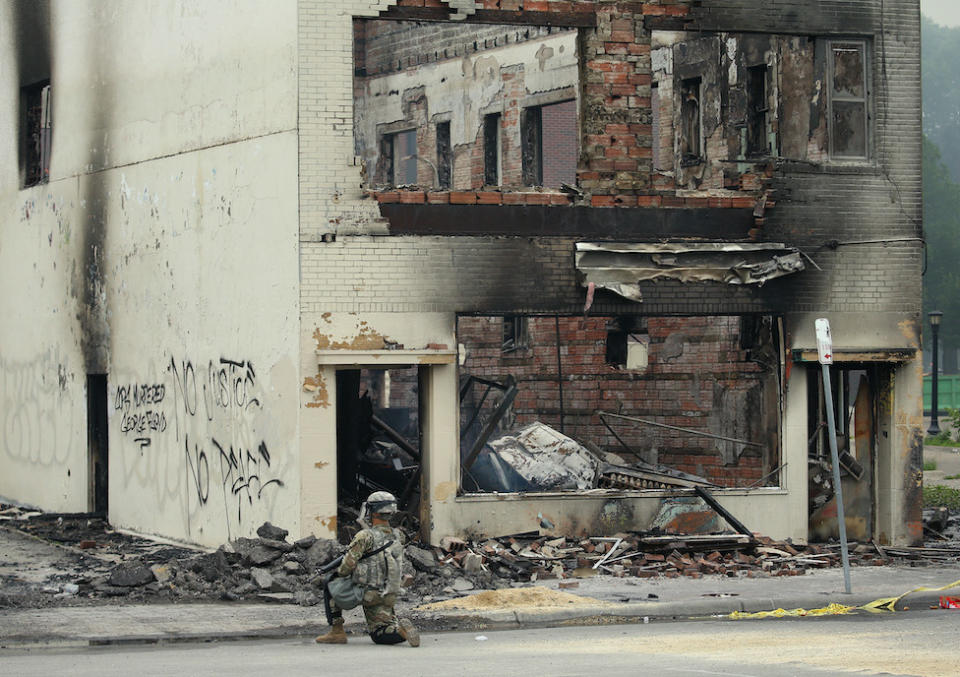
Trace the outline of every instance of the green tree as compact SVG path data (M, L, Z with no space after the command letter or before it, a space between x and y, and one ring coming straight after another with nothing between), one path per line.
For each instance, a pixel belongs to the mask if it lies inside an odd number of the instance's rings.
M928 18L923 16L921 28L922 38L921 56L922 60L923 124L924 132L940 150L954 180L960 182L960 48L960 28L950 28L938 25Z
M960 347L960 263L960 186L953 181L937 146L925 135L923 145L923 184L924 229L926 241L926 269L923 283L924 313L937 309L944 313L940 334L943 346L953 348Z

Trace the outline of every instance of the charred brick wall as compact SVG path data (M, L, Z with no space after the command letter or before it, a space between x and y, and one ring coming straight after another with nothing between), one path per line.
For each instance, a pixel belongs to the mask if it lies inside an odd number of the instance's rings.
M646 318L637 333L649 340L649 366L644 370L632 371L606 364L609 317L559 318L559 335L554 317L528 317L528 346L507 353L501 351L502 317L461 317L458 321L458 341L467 348L463 372L499 382L511 374L519 386L513 406L516 427L538 420L583 443L590 443L634 460L594 412L602 410L707 433L758 442L762 447L740 445L678 431L608 419L618 436L646 462L659 463L701 476L724 486L746 486L772 469L770 452L776 448L777 407L768 407L763 388L774 388L772 402L776 402L776 382L741 344L741 319L730 316L706 318ZM558 341L562 387L558 375Z
M580 28L584 95L580 106L581 146L578 186L593 196L592 204L613 205L704 206L731 198L678 196L672 188L659 191L651 186L652 129L648 96L651 67L648 46L650 31L670 28L809 36L859 35L868 41L871 58L871 155L865 163L843 163L791 156L771 157L759 173L751 166L741 179L740 191L755 196L768 189L769 203L754 237L799 247L809 259L806 270L755 289L715 284L644 283L644 305L632 307L634 312L678 314L730 314L747 312L876 311L916 315L919 311L921 263L919 21L916 0L878 0L856 4L824 0L812 8L804 2L773 2L759 10L750 2L710 3L710 7L643 3L492 3L490 9L550 11L555 7L596 13L596 28ZM324 190L312 190L312 175L301 173L302 216L303 308L310 309L452 310L458 312L581 312L584 296L573 267L574 237L350 237L343 234L389 228L372 200L336 198L328 204L329 220L318 223L310 206L323 200ZM626 303L599 293L597 312L625 312ZM301 134L302 164L323 148ZM658 234L638 226L633 239L656 240ZM820 124L812 107L807 109L805 125ZM322 242L322 233L340 233L336 242Z

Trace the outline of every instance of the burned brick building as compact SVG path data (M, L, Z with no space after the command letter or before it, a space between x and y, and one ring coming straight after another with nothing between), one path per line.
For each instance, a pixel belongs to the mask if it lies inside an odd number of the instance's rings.
M5 330L2 370L7 431L55 405L57 440L88 427L103 434L47 463L31 435L7 436L0 462L28 484L0 483L0 495L59 510L93 500L93 451L109 470L109 515L119 525L213 544L270 520L300 533L336 534L366 490L386 487L400 495L410 524L435 543L445 535L500 535L535 530L574 535L696 526L704 508L694 490L705 489L754 532L801 541L831 536L837 528L814 319L829 318L835 343L832 388L850 537L905 544L920 539L921 439L920 288L923 242L920 190L919 3L913 0L818 3L672 0L290 0L221 21L222 31L258 46L256 63L219 42L198 48L178 90L154 95L167 117L138 117L132 66L116 66L115 108L91 122L80 108L53 111L48 178L32 184L11 168L3 176L4 234L25 223L0 257L49 257L34 299L62 312L40 323L25 301L4 298L4 309L28 320L30 344ZM57 102L90 84L62 58L37 67L37 43L59 51L50 31L47 43L7 41L19 57L21 101L45 82ZM77 29L121 31L125 22L96 15ZM54 467L74 470L51 491L35 478ZM56 300L71 278L53 270L78 270L75 301ZM198 17L178 20L215 25L218 9L205 7ZM259 13L274 24L269 36L253 28ZM67 21L69 12L55 3L48 22ZM59 142L74 131L90 143ZM173 56L158 42L155 62ZM39 403L24 408L21 390ZM85 234L64 243L63 230Z

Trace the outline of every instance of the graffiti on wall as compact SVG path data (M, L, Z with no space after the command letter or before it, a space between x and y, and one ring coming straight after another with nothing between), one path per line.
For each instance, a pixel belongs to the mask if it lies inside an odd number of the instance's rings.
M64 360L55 351L49 351L32 360L21 362L0 360L0 409L3 455L11 459L45 467L63 466L69 462L77 444L77 427L82 425L83 404L78 408L68 390L69 378Z
M221 357L203 362L169 357L162 380L117 385L114 395L114 410L119 416L120 440L136 443L142 452L131 462L141 467L136 476L151 483L149 468L159 473L153 480L158 483L158 498L163 505L172 493L177 496L185 516L188 535L197 519L216 520L220 513L229 539L245 524L245 515L257 509L259 519L271 512L278 491L283 488L282 469L271 454L269 444L258 424L265 417L261 389L254 366L250 360Z
M117 386L114 398L114 410L121 415L120 430L123 435L133 437L134 441L143 447L151 445L153 434L165 432L167 425L166 414L162 408L166 389L164 384L130 384Z

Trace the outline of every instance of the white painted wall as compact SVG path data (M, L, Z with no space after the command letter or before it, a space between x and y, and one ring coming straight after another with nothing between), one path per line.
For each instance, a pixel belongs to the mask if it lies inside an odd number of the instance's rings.
M16 57L35 52L34 36L15 37L11 2L0 7L0 318L0 404L4 428L0 451L0 495L51 510L87 509L86 371L81 320L84 286L90 278L99 280L107 325L111 523L210 545L253 532L265 519L299 533L298 393L299 375L297 58L297 2L260 0L193 3L159 0L140 2L62 0L51 2L50 41L54 139L50 184L19 190L17 156L20 74ZM97 223L103 223L103 239L90 236ZM91 276L89 261L96 261L100 273ZM136 399L148 385L149 402Z

